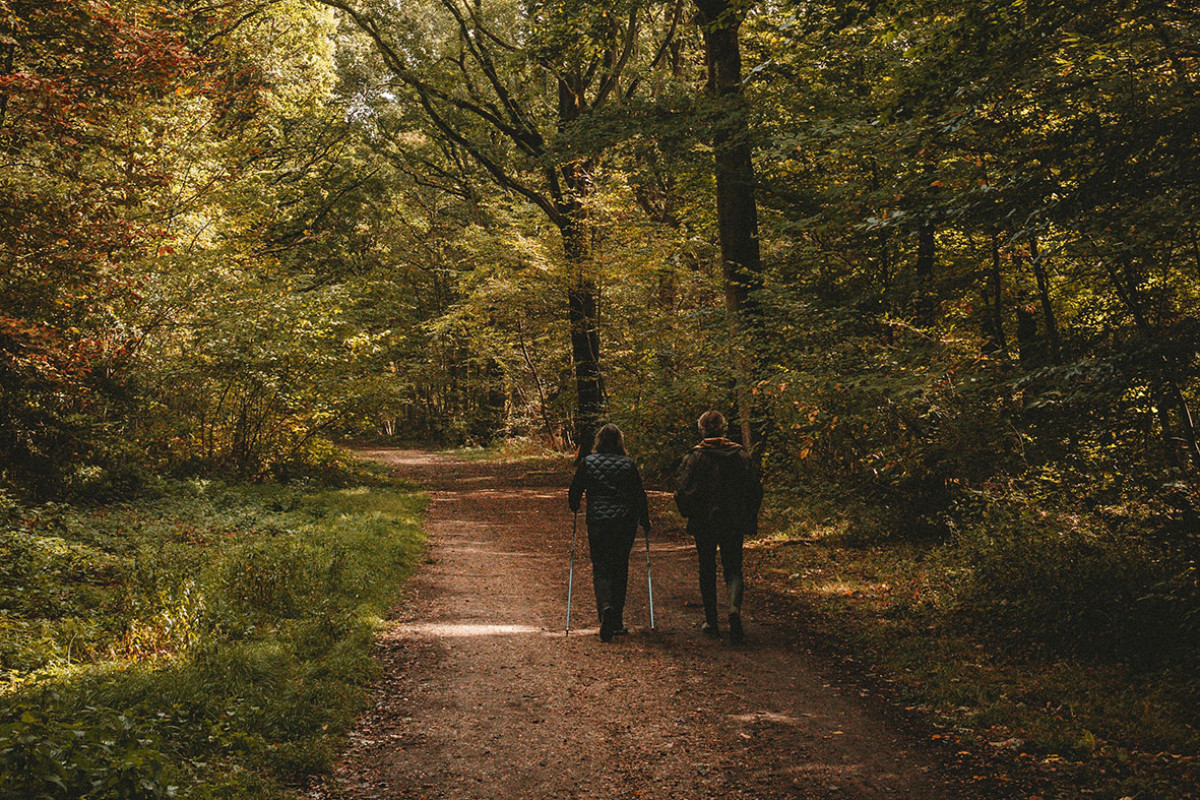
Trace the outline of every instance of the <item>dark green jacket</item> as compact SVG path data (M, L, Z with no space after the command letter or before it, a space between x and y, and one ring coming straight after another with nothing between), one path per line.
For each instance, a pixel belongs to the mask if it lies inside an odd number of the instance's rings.
M716 528L731 529L744 535L757 531L757 519L763 496L763 491L757 470L749 454L741 445L726 438L711 438L704 440L684 456L678 475L678 488L674 497L680 512L688 521L688 531Z

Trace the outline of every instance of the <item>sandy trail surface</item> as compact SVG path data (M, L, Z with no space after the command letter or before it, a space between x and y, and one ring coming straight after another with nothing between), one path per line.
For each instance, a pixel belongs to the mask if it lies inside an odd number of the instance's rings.
M960 797L928 753L810 651L796 633L756 606L753 582L749 581L745 611L748 641L739 647L703 636L693 549L681 532L661 530L670 495L653 492L651 549L656 629L649 630L644 540L639 538L633 555L626 617L631 633L608 644L600 642L582 516L577 546L571 634L564 633L572 518L564 497L570 471L561 461L466 462L448 455L391 449L359 451L430 489L427 557L377 647L384 672L374 689L374 708L361 719L335 773L309 794L314 798L431 798L465 800L500 798L908 798L926 800Z

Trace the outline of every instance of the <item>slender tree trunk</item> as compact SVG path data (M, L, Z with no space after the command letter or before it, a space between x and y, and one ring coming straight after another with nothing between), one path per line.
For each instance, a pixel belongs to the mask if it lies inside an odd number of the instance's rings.
M879 249L878 253L879 267L877 274L877 278L881 291L886 292L890 288L891 276L891 268L889 248L890 239L888 226L881 226L876 238ZM879 173L878 161L874 156L870 156L869 160L871 171L871 190L875 193L879 192L881 184ZM888 210L884 208L877 212L883 220L887 218Z
M1039 341L1036 314L1034 307L1028 301L1024 290L1019 290L1017 296L1016 304L1017 328L1016 332L1018 351L1018 356L1021 366L1028 370L1041 365L1041 350Z
M1165 356L1160 354L1149 368L1151 388L1158 414L1168 460L1172 466L1180 466L1178 444L1182 442L1195 471L1200 469L1200 438L1189 406L1170 365ZM1134 273L1131 262L1127 259L1122 265L1122 270L1119 274L1109 262L1105 264L1110 278L1118 296L1130 312L1141 340L1152 350L1156 349L1160 338L1145 313L1142 304L1139 278ZM1167 410L1169 404L1175 404L1179 426L1178 436L1173 430Z
M714 165L718 223L727 308L730 313L736 338L746 335L760 320L754 293L762 286L762 281L754 169L749 128L742 92L742 71L739 30L747 4L722 0L694 0L704 41L707 75L707 92L718 102L722 113L713 128ZM752 366L743 360L739 365L738 388L738 414L743 443L748 447L752 444L749 414Z
M999 353L1007 353L1007 343L1004 327L1003 304L1003 288L1000 250L998 233L993 231L990 238L991 267L990 271L989 302L990 329L989 334L993 346Z
M1190 226L1193 266L1198 277L1200 277L1200 235L1198 235L1198 226L1194 221Z
M548 437L553 447L557 448L559 443L552 423L550 419L546 393L543 381L534 361L532 355L525 342L524 332L521 324L518 320L518 339L522 354L538 392L539 411Z
M1031 263L1036 279L1046 333L1052 361L1057 364L1060 360L1061 346L1055 317L1050 299L1048 279L1043 260L1039 253L1037 238L1033 236L1030 240L1030 251Z
M933 323L934 293L932 285L934 270L936 263L936 225L930 220L923 221L918 230L918 244L915 271L918 281L918 292L917 319L922 326Z

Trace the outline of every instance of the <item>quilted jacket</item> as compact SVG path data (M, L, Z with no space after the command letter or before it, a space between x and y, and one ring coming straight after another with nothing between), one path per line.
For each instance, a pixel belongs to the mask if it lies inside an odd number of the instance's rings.
M587 496L586 520L588 525L619 520L638 521L648 531L650 526L647 498L635 463L627 455L603 453L591 453L580 461L568 492L568 502L571 510L578 511L583 494Z

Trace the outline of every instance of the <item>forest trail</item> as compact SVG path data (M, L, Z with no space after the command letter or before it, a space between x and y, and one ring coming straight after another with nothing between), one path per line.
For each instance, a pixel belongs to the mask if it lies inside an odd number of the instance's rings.
M562 462L467 462L442 454L370 448L359 455L391 465L399 475L429 487L428 556L377 648L385 672L374 688L373 707L360 721L336 772L309 796L341 799L646 798L807 798L947 800L958 795L926 751L872 708L788 633L756 605L753 584L747 589L747 644L737 647L701 636L693 551L681 532L654 530L651 537L657 631L648 630L644 539L639 539L632 559L626 622L632 633L606 645L599 640L582 517L578 542L571 635L563 635L571 529ZM655 492L650 499L656 523L671 496Z

